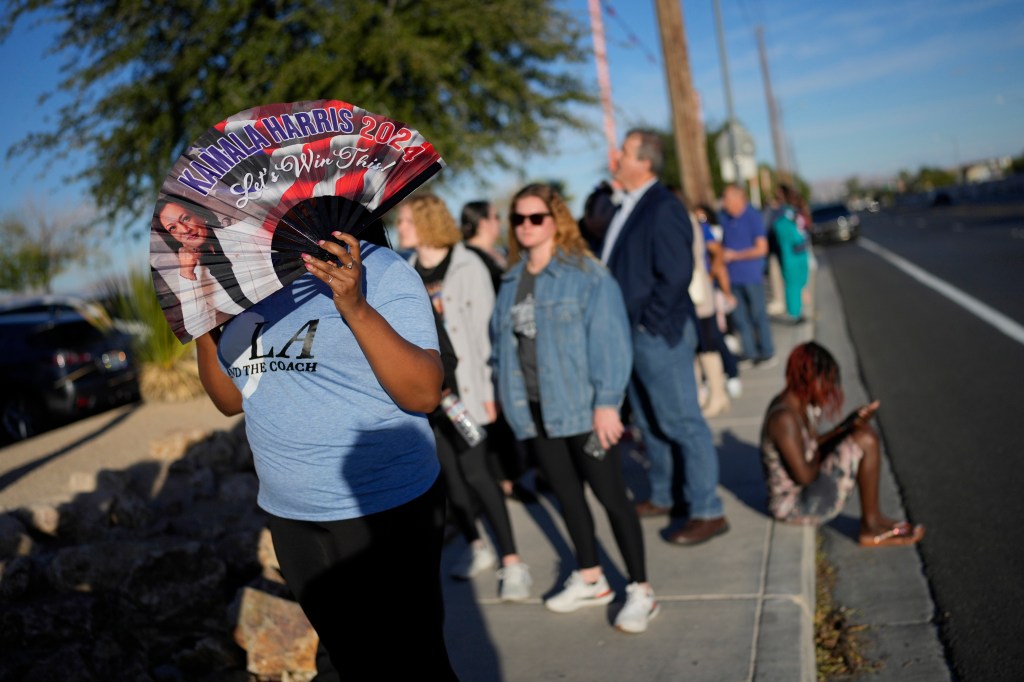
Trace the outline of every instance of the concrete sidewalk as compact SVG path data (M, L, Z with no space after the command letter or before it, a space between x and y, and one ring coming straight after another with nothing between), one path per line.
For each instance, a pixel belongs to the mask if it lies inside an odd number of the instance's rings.
M549 613L540 599L556 591L574 567L571 547L557 509L547 496L537 506L508 503L520 554L533 570L533 599L523 605L498 602L496 578L491 570L467 583L445 578L448 641L455 669L464 681L609 680L785 680L815 680L813 633L815 529L776 524L765 514L765 492L758 451L761 420L768 401L783 387L784 361L793 346L812 337L812 324L795 325L773 325L778 362L774 367L748 369L742 373L743 394L725 415L709 420L720 456L721 488L731 529L726 535L691 549L670 545L660 538L668 519L642 520L649 577L662 609L643 635L625 635L613 629L612 622L624 598L625 579L619 554L601 507L591 498L605 572L618 597L611 605L567 614ZM459 538L446 547L443 560L444 575L466 545ZM637 473L638 462L630 453L623 453L628 478Z
M676 547L661 540L665 519L645 519L643 523L649 577L662 609L642 635L626 635L613 630L612 622L624 598L625 578L620 570L621 560L600 506L591 498L606 575L619 597L610 606L563 614L549 613L540 598L556 591L573 568L572 550L556 508L547 497L538 505L509 504L520 553L532 569L534 599L524 605L499 603L492 571L467 583L445 579L448 643L456 670L465 682L559 680L815 681L816 665L812 628L815 603L815 557L818 529L774 523L766 514L766 496L758 451L761 421L768 402L784 385L784 363L794 345L814 338L829 348L841 366L847 410L869 401L825 251L819 250L815 321L798 326L773 324L777 366L742 371L743 394L725 415L709 420L720 455L721 490L732 530L725 535L695 548ZM861 676L876 680L951 680L933 617L935 609L916 547L863 550L856 543L860 503L854 493L841 515L822 530L826 555L837 569L836 602L848 608L852 623L867 626L864 655L878 666ZM882 509L897 518L906 517L883 444ZM443 569L447 569L465 546L459 539L445 548ZM637 460L626 455L627 478L637 475Z

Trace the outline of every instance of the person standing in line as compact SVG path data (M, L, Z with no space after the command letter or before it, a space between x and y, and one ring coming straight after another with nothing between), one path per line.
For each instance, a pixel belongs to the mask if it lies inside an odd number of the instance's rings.
M744 191L736 185L729 185L724 189L720 218L723 231L723 253L737 305L733 312L733 320L741 341L745 359L757 364L774 363L774 349L770 324L767 312L764 281L765 273L765 259L768 253L767 232L761 214L748 204Z
M425 415L439 403L443 371L429 301L415 272L387 246L383 225L378 222L356 237L336 231L319 245L331 256L329 260L303 255L308 273L234 317L222 327L196 338L200 380L216 407L226 415L245 414L246 431L259 481L258 505L269 514L269 527L283 576L318 635L332 666L318 664L322 679L361 679L426 677L455 681L443 637L444 606L439 573L443 534L444 500L432 435ZM415 642L407 655L396 655L396 642Z
M594 522L585 498L584 484L588 484L607 514L630 579L625 604L614 619L617 630L632 633L642 633L660 610L647 579L641 525L627 494L619 450L614 447L625 431L619 413L630 374L630 347L629 328L621 292L606 268L593 257L562 198L548 185L534 184L521 189L512 201L510 256L515 264L504 278L491 323L498 392L511 427L534 451L537 464L557 498L576 552L577 566L559 591L544 602L552 612L565 613L587 606L608 604L615 598L599 563Z
M803 289L802 302L803 316L808 317L815 316L815 300L816 274L818 267L811 236L812 213L804 197L797 191L793 190L794 206L796 213L796 225L807 245L808 267L808 280Z
M768 252L766 256L766 310L769 316L783 315L785 313L784 284L779 247L773 230L768 229L767 233L768 247ZM781 209L778 196L766 195L768 201L761 214L763 221L769 228L773 224Z
M463 244L480 257L488 268L496 296L500 287L502 278L507 268L506 254L498 249L497 243L500 238L501 226L498 213L489 201L471 201L463 206L460 215L460 225L463 236ZM517 442L500 410L494 422L487 427L489 461L505 496L523 503L536 503L537 497L519 482L526 469Z
M665 539L679 545L697 545L729 530L718 488L719 470L712 435L702 415L693 368L697 337L694 308L688 292L693 270L693 232L686 207L658 179L664 159L661 138L656 132L636 129L627 133L617 160L615 177L627 193L606 234L601 256L622 289L631 326L634 368L628 398L651 465L648 473L651 489L650 499L636 506L642 516L667 515L675 502L686 503L688 519L683 527L669 532ZM680 457L683 469L681 490L673 490L673 462Z
M581 234L593 252L599 251L609 224L618 208L619 195L608 181L603 180L595 187L587 197L584 204L583 211L578 223Z
M691 215L693 242L692 248L694 267L689 292L696 313L698 345L694 367L696 375L702 413L705 418L715 417L730 409L730 402L726 387L726 375L721 356L715 343L714 334L717 328L715 297L709 268L710 259L706 249L703 230L696 218Z
M460 228L462 233L464 246L478 255L486 265L491 277L495 294L499 288L502 277L507 268L507 258L497 247L501 234L501 223L496 210L490 202L481 200L466 203L462 208L460 215Z
M734 309L736 302L732 292L721 244L716 232L721 233L721 226L712 226L711 221L717 220L716 213L709 205L701 204L694 209L694 216L700 226L704 239L707 268L714 285L715 314L713 326L709 329L713 346L720 355L726 377L726 392L730 398L739 398L742 394L742 387L736 358L725 341L726 323L726 315Z
M803 231L798 227L802 219L797 210L798 201L794 190L787 185L780 185L778 193L780 208L772 225L772 229L779 247L779 255L784 283L785 299L785 309L792 322L802 322L803 291L808 281L810 245Z
M461 398L470 416L478 425L485 426L494 422L496 413L490 365L489 319L494 305L494 293L484 262L461 243L461 234L444 202L433 194L418 194L399 206L398 227L400 246L416 250L409 260L422 279L435 311L439 315L457 357L455 393ZM486 438L472 446L448 428L435 428L438 454L454 518L469 547L451 571L454 578L467 579L496 565L496 556L478 532L476 521L477 503L491 527L501 556L501 567L498 572L501 600L522 601L528 598L532 581L527 567L518 555L504 497L486 461Z

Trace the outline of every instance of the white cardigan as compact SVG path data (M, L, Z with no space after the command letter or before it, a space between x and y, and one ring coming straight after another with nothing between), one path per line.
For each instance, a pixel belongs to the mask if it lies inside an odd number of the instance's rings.
M458 359L456 374L459 395L473 418L482 424L491 423L484 404L495 400L491 378L489 323L495 300L492 281L488 270L481 258L469 250L460 242L452 247L451 259L442 284L441 291L444 308L444 325ZM417 258L415 254L408 261L415 266Z

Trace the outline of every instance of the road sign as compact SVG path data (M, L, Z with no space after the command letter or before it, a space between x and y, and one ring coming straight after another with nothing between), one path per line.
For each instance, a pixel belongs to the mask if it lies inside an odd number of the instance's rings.
M727 128L718 135L715 144L719 159L722 179L728 182L733 182L737 178L735 166L739 165L740 177L746 180L752 179L757 171L755 153L756 149L753 136L740 124L736 121L732 121ZM732 155L735 149L735 163ZM734 141L730 144L730 135Z

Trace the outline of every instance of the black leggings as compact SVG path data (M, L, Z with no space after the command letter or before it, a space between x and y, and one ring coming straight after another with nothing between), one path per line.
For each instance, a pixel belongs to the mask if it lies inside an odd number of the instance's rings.
M618 447L610 449L604 458L599 460L585 453L583 447L590 433L561 438L549 438L544 430L538 403L531 402L530 406L536 428L539 435L527 442L534 450L538 466L559 501L568 532L576 550L578 566L584 569L599 566L594 522L584 495L584 481L588 484L606 512L631 582L647 582L641 526L634 506L628 498Z
M442 426L434 428L438 455L445 483L445 488L454 520L468 543L479 538L476 522L477 503L490 525L498 547L500 556L517 553L505 500L499 485L488 465L486 440L461 452L456 452L452 439L461 436Z
M327 522L298 521L271 516L269 525L283 576L320 638L341 680L389 679L457 679L450 665L443 632L444 610L440 578L440 559L443 535L444 496L439 480L422 496L396 508L360 518Z

